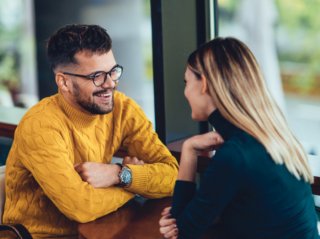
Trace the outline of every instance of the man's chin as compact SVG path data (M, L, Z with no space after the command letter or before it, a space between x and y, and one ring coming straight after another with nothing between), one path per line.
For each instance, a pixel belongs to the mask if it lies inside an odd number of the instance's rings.
M97 107L95 108L95 112L91 112L93 113L98 114L107 114L113 111L113 105L111 106Z
M113 110L113 108L105 110L104 110L97 114L107 114L112 112Z
M80 104L83 109L88 112L92 114L103 115L103 114L107 114L113 111L113 104L109 105L104 105L100 106L96 104L88 105L84 104Z

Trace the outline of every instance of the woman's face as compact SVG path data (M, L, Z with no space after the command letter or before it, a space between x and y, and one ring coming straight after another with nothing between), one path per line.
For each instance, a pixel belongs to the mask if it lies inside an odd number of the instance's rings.
M212 101L212 97L210 96L208 92L206 83L203 81L207 81L204 79L198 79L194 72L189 69L189 67L187 67L185 73L185 85L184 94L191 108L192 113L191 116L193 120L198 121L205 121L209 118L208 117L213 111L216 107L214 105Z

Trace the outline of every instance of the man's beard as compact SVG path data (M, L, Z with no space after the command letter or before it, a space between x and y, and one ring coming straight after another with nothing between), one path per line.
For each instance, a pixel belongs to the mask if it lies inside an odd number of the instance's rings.
M85 111L89 112L92 114L98 114L103 115L101 114L106 114L110 113L113 109L114 105L114 90L113 88L112 93L111 106L106 109L104 109L97 104L96 103L87 101L81 97L80 89L78 85L79 84L74 84L74 88L75 92L74 91L74 96L76 99L77 104L82 107ZM103 90L98 92L93 93L93 95L107 92L107 90Z
M77 103L84 109L92 114L106 114L110 113L113 109L114 104L113 100L113 96L112 95L112 100L111 107L107 109L103 109L97 104L84 101L83 101L80 99L77 100Z

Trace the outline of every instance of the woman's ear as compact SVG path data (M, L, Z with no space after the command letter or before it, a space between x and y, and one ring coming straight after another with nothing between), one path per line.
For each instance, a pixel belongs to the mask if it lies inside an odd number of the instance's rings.
M201 75L201 80L202 86L201 93L207 93L208 91L207 79L206 78L204 75Z
M55 76L55 80L58 87L61 91L67 92L69 91L67 79L64 74L60 73L56 73Z

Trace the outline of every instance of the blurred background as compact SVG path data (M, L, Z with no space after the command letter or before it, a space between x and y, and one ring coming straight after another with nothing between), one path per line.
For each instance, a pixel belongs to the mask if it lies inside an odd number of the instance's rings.
M302 1L298 0L242 0L238 1L232 0L219 0L219 35L224 36L235 36L244 41L251 49L254 53L261 67L270 90L283 110L292 129L302 143L309 154L320 154L320 49L319 45L320 35L320 16L318 13L320 10L320 1L314 0L306 0Z
M163 35L169 39L159 46L153 42L152 36L163 36L152 22L151 0L57 0L53 1L37 0L0 0L0 120L8 112L15 111L18 119L11 119L17 122L25 111L41 99L57 92L52 72L45 57L46 39L62 25L75 23L98 24L106 28L113 40L113 49L117 62L124 66L124 73L118 89L136 100L156 128L166 120L165 130L166 135L161 138L167 143L199 132L198 126L193 122L188 123L190 111L183 96L183 75L186 57L197 45L194 40L198 31L188 32L191 28L200 29L202 26L194 15L199 14L198 3L194 0L166 0L154 2L162 2L161 19ZM252 49L258 60L270 90L283 110L292 129L309 154L320 155L320 49L319 45L320 35L320 0L222 0L214 1L206 0L205 11L208 17L206 40L211 39L216 35L223 36L234 36L242 40ZM161 75L166 93L162 97L166 106L166 118L161 118L154 96L161 90L154 86L155 61L159 57L152 54L162 49L164 74ZM10 147L10 141L0 136L0 153L3 159ZM180 32L192 34L188 37L183 37ZM182 53L179 47L184 47Z

